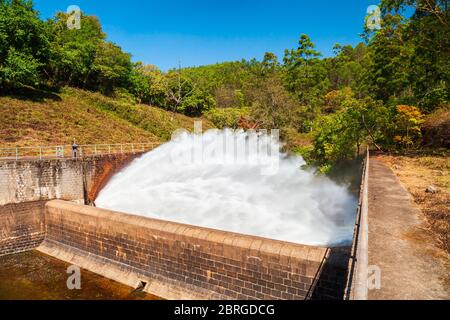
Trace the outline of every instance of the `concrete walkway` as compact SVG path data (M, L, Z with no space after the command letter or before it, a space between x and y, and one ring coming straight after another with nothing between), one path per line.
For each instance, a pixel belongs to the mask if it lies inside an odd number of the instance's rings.
M369 184L369 265L377 265L381 270L381 289L369 291L369 300L414 299L426 300L431 299L450 299L450 291L448 283L450 277L449 266L445 266L448 257L444 256L441 250L433 246L433 239L423 227L422 212L415 206L411 196L400 183L391 169L373 156L370 161Z

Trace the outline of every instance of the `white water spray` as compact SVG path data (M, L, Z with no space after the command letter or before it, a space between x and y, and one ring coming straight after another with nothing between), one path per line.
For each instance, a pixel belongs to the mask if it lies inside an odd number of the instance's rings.
M98 207L177 222L310 245L337 245L350 242L353 234L355 199L344 186L340 186L325 177L318 177L309 171L300 169L305 162L301 157L282 154L278 142L267 135L257 135L241 131L223 130L211 130L201 135L186 133L133 161L127 168L115 175L101 192L96 201ZM275 156L277 158L276 169L272 174L264 174L263 167L270 163L272 170ZM265 146L269 154L258 152L259 146Z

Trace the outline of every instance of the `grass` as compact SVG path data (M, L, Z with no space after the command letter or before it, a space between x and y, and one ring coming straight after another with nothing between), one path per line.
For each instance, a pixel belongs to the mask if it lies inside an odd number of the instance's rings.
M448 154L440 156L435 155L395 156L380 156L380 158L392 168L402 183L412 195L416 203L423 213L429 230L434 234L439 246L450 254L450 158ZM438 191L436 194L427 193L426 190L429 186L437 187Z
M111 115L125 120L137 127L151 133L164 141L169 140L173 132L178 129L183 128L193 132L195 121L202 121L204 130L214 128L213 124L205 118L193 118L164 110L160 108L145 105L135 104L129 101L115 100L104 96L98 93L93 93L70 88L65 90L65 94L73 97L77 97L81 100L90 102L89 104Z
M159 142L168 140L174 130L181 128L193 130L195 119L176 114L154 107L118 101L98 94L70 88L65 88L60 94L40 99L24 99L20 97L0 97L0 147L13 147L36 146L70 144L75 137L79 144L122 143ZM205 129L213 127L209 121L202 119Z

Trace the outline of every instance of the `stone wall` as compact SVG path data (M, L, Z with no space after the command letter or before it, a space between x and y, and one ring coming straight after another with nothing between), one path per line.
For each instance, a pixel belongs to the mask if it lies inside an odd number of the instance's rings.
M19 203L35 201L59 199L71 201L88 202L92 202L95 198L100 190L112 175L141 154L137 153L135 154L124 154L102 155L84 158L81 160L63 159L57 160L42 160L0 161L0 206L13 203Z
M0 205L55 199L77 200L83 199L83 178L81 161L67 160L52 160L32 161L0 161Z
M142 282L146 283L145 290L165 299L333 299L342 298L346 274L347 254L342 251L301 245L220 231L119 213L62 201L51 201L46 204L46 241L39 247L40 251L136 288Z
M69 159L49 160L0 161L0 255L19 252L37 247L43 239L44 221L44 203L49 200L60 199L82 203L92 203L100 190L107 182L112 175L140 154L128 154L102 155L76 160Z
M0 206L0 256L13 253L17 253L33 249L40 245L44 239L45 235L44 219L45 201L39 201L35 202L30 202Z

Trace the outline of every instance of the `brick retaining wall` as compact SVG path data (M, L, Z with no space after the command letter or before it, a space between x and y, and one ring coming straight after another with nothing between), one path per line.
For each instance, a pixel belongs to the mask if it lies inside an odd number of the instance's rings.
M82 160L63 159L55 160L28 160L14 161L12 160L0 161L0 206L8 204L57 199L82 202L87 201L93 201L99 191L113 174L118 171L134 159L142 154L140 153L124 154L101 155L83 158Z
M0 161L0 206L13 203L19 203L55 199L76 200L83 199L83 179L81 162L70 160L52 160L32 161Z
M146 290L157 296L168 299L295 299L324 298L333 299L342 298L346 274L347 254L338 250L307 246L214 230L125 214L61 201L49 201L46 206L46 240L38 250L89 270L131 286L137 286L141 280L147 283Z
M82 160L63 159L55 160L26 160L16 161L10 160L0 161L0 255L20 252L37 247L43 239L44 221L44 205L46 201L54 199L61 199L83 203L92 203L100 189L104 186L112 175L139 155L141 153L129 154L100 155L86 158Z
M33 249L40 245L44 239L45 235L44 219L45 205L46 201L39 201L16 204L11 204L3 206L0 206L0 256L13 253L17 253Z

